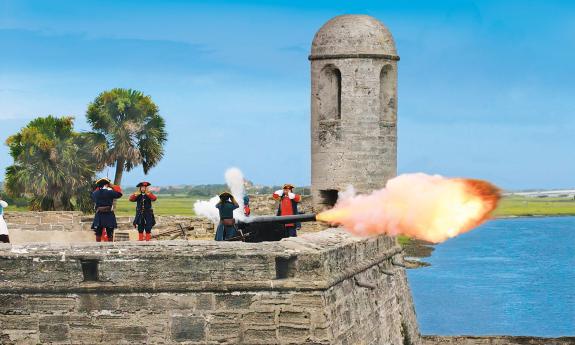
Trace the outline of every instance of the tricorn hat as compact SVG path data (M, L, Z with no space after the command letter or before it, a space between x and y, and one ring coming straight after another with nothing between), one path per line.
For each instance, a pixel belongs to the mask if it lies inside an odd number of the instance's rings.
M226 191L226 192L221 193L219 196L220 199L224 199L231 198L232 196L232 194Z
M139 183L135 186L137 187L138 187L138 188L143 186L146 187L151 185L152 184L146 181L144 181Z
M286 189L286 188L290 189L294 189L295 188L292 184L286 183L288 184L284 184L282 188L282 189Z
M111 184L111 180L107 178L101 178L96 181L96 186L98 187L102 187L106 185Z

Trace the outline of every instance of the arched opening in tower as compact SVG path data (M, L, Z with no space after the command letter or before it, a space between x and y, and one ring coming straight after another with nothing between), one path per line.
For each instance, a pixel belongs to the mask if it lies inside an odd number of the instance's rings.
M379 97L380 101L380 112L381 120L385 122L393 122L393 111L396 107L395 100L393 93L394 82L393 77L393 69L392 65L388 64L382 67L380 74L380 93Z
M333 65L327 65L322 70L319 82L319 119L320 121L341 120L341 81L342 79L340 70Z
M329 207L333 207L336 203L338 199L338 195L339 191L335 189L326 189L324 190L320 190L319 193L320 191L321 204L325 205Z

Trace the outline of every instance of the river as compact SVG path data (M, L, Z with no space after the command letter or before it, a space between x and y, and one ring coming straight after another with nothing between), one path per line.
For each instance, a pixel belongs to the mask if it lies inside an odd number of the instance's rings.
M408 277L412 290L421 333L443 335L490 335L497 334L553 337L575 335L575 217L550 217L546 218L522 218L493 220L472 231L437 245L431 257L423 259L432 266L408 270Z

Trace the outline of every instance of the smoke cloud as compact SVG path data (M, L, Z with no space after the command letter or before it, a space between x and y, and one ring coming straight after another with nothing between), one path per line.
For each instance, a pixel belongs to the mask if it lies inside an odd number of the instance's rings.
M317 220L342 225L345 229L355 234L364 236L377 234L402 235L437 243L472 229L486 221L495 208L500 197L499 189L486 181L459 178L451 179L436 175L432 176L420 173L401 175L388 181L385 188L375 191L368 195L357 195L352 187L340 194L338 201L334 208L318 215Z
M246 194L245 189L245 182L243 174L240 169L234 167L226 170L224 176L229 190L239 204L240 207L234 211L234 218L240 220L244 220L246 217L243 212L243 199ZM215 206L219 201L219 196L215 196L206 201L196 201L193 206L196 214L202 216L206 217L215 223L219 223L219 213Z

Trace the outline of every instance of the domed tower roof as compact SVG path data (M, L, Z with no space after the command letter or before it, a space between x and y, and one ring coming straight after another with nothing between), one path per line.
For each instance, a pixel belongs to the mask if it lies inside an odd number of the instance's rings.
M394 40L390 32L385 25L378 20L368 15L342 15L333 18L323 25L313 39L310 59L332 56L351 55L386 55L397 58L397 54Z

